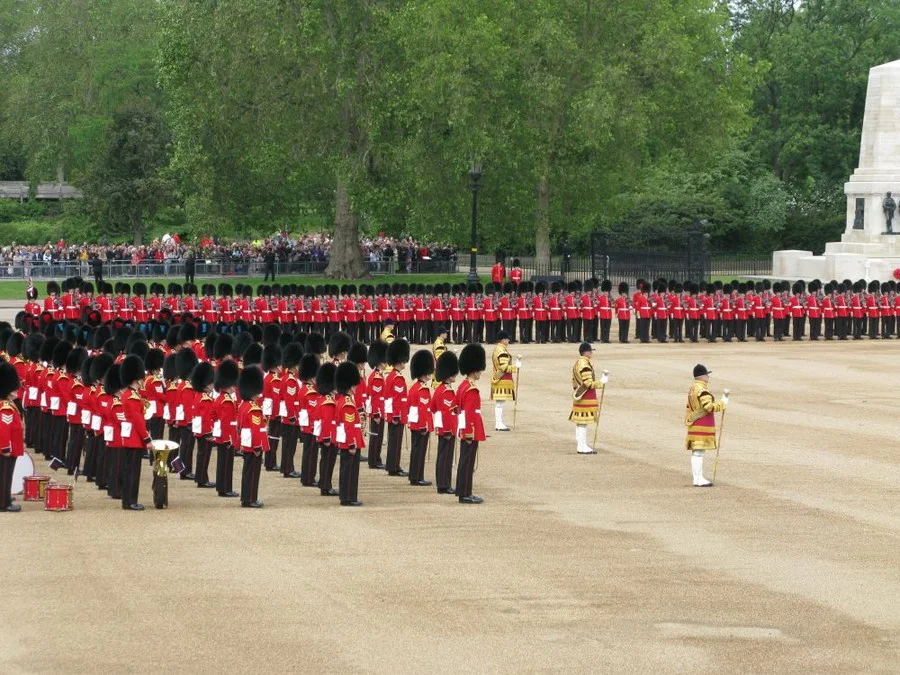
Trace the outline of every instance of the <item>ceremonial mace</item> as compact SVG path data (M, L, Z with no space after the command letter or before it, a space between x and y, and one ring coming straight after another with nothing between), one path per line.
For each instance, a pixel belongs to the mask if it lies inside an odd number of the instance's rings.
M512 430L515 430L516 426L517 413L517 409L519 394L519 382L521 369L519 367L516 372L515 385L514 415L513 424ZM517 361L521 361L521 354L517 355Z
M727 408L722 411L719 434L717 441L716 458L715 457L713 483L715 483L716 476L719 459L719 452L720 452L722 436L724 431L724 425ZM724 391L724 395L727 399L730 393L730 389L725 388Z
M593 450L596 444L599 427L599 420L602 409L603 402L605 394L605 384L601 391L601 395L596 418L595 427L595 432L592 443L591 447ZM604 377L608 377L609 371L607 370L603 370L602 373Z

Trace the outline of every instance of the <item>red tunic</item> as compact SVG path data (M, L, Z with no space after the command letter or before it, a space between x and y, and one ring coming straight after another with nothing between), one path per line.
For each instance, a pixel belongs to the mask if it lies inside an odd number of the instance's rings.
M459 438L467 440L482 441L486 440L485 430L481 413L481 398L478 390L467 378L460 386L457 393L458 420L457 425Z

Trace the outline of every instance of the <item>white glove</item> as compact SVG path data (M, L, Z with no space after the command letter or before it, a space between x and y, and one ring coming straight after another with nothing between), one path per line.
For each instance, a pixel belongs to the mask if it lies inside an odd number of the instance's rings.
M608 383L608 375L604 374L603 374L600 379L601 384L603 384L604 385Z
M521 359L516 359L515 363L515 367L518 369L520 369L522 365L522 363Z
M727 405L729 401L729 397L727 394L722 397L722 403L726 405Z

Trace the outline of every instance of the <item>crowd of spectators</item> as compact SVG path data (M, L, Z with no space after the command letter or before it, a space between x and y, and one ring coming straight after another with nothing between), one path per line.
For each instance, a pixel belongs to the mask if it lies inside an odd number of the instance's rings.
M184 241L176 235L168 235L141 246L118 244L75 244L61 240L38 246L22 246L13 242L0 248L0 276L22 276L21 269L14 274L16 268L24 268L24 276L40 275L42 269L55 266L71 268L85 267L98 257L102 262L141 266L151 266L168 275L172 265L180 263L192 256L199 262L228 263L236 273L245 273L251 263L265 264L273 259L280 264L298 263L297 268L323 269L329 260L332 241L332 235L319 233L294 235L283 232L266 239L250 241L225 241L212 237L203 237L193 241ZM452 245L420 242L410 237L396 238L382 234L360 238L360 245L363 257L373 271L414 271L418 261L456 261L457 249Z

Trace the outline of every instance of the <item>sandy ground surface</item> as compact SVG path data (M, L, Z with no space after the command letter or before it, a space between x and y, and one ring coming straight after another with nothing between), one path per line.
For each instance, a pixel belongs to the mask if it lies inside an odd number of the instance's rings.
M87 483L77 483L72 512L51 514L28 502L20 514L0 514L0 565L7 571L1 588L6 619L0 634L0 672L363 672L745 672L886 673L900 670L900 459L896 437L897 398L890 373L900 365L900 343L614 345L601 347L594 362L612 371L595 456L575 456L572 425L567 422L573 346L512 346L524 356L517 427L512 433L492 433L482 449L474 486L486 503L473 507L365 468L361 472L362 509L347 509L290 479L262 474L263 510L249 510L185 481L171 484L169 510L128 513ZM716 488L692 489L682 420L691 367L700 360L713 369L713 390L732 389ZM144 467L141 499L150 506L150 472ZM493 428L493 408L485 395L484 417ZM433 478L433 447L426 477Z

